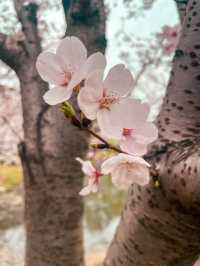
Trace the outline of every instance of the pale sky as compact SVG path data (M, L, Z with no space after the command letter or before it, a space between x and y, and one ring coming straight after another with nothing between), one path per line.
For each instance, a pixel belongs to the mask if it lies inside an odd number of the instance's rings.
M174 0L157 0L152 9L145 13L145 17L141 17L136 19L127 20L124 25L127 33L131 35L135 35L142 38L149 36L153 33L159 32L164 24L173 25L178 22L178 16L174 2ZM123 17L126 17L126 10L123 5L123 0L117 0L117 7L113 8L108 19L107 26L107 31L108 45L107 52L108 60L111 65L118 63L119 59L119 47L115 45L115 35L119 28ZM106 2L110 3L114 0L108 0Z

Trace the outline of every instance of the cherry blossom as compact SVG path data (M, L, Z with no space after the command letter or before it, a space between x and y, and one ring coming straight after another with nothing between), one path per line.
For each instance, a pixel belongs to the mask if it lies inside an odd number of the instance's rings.
M97 70L92 73L88 77L85 82L85 86L81 90L78 96L78 103L80 108L87 118L92 120L97 119L98 124L102 132L106 131L107 126L111 126L110 121L112 122L113 108L118 108L123 97L127 95L131 91L131 87L135 84L131 73L123 64L118 64L110 69L108 74L104 80L103 77L103 70ZM109 124L106 122L109 121Z
M123 189L128 187L134 183L144 185L149 182L149 165L143 158L139 157L147 152L147 146L157 138L157 128L150 122L148 122L149 106L141 101L128 97L134 84L134 80L132 74L123 64L119 64L112 67L104 79L104 71L106 64L106 60L104 56L98 52L87 58L87 50L81 41L77 37L67 37L60 42L55 52L51 51L47 51L40 54L37 60L36 67L43 80L54 85L44 94L44 100L51 105L62 103L70 98L74 89L79 91L77 98L80 109L89 120L93 120L97 119L98 125L101 131L102 137L95 133L83 123L82 114L81 115L71 107L74 111L74 117L79 123L79 127L84 129L102 142L104 147L112 149L121 153L104 161L100 172L89 160L84 161L79 158L75 158L82 164L82 170L88 178L87 185L78 193L82 196L97 192L100 181L100 177L104 174L112 174L112 180L115 185ZM111 145L105 138L119 141L120 148ZM73 119L73 126L75 124ZM101 146L95 145L99 148ZM65 116L68 117L65 112Z
M113 184L122 189L127 189L131 184L135 183L140 185L144 185L148 183L150 178L148 169L149 165L145 160L140 157L128 155L126 154L121 153L111 158L110 158L103 162L102 167L102 173L105 174L110 174L110 172L112 176L112 180Z
M87 77L90 72L96 69L104 69L106 64L106 60L103 54L99 52L96 53L87 58L87 51L83 43L76 37L65 37L60 43L55 53L47 51L43 52L39 55L36 63L36 67L39 73L43 80L52 84L56 86L45 92L44 99L48 104L53 105L64 102L70 98L72 94L74 88L78 85Z
M134 155L144 155L147 151L147 145L152 142L157 138L158 132L156 126L152 123L147 121L149 113L149 106L147 103L143 103L139 100L128 98L130 99L125 99L121 101L120 105L116 106L113 106L112 113L113 111L112 121L107 119L107 125L103 133L108 137L119 140L120 144L120 148L125 152Z
M178 24L172 27L168 26L164 26L163 29L162 33L160 34L162 39L163 39L163 44L162 44L164 51L168 54L169 54L173 53L176 49L180 38L181 30L181 26L182 25Z
M90 161L83 161L82 159L78 158L75 159L80 162L82 166L82 170L84 174L88 176L88 184L78 193L82 196L85 196L91 193L95 193L99 190L98 189L100 178L102 175L102 173L95 168Z

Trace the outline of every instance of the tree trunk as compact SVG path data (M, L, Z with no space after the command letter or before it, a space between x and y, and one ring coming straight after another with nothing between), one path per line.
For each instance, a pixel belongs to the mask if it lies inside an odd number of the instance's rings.
M26 248L26 266L84 266L82 221L83 207L82 200L78 193L82 186L83 178L80 166L75 160L76 156L84 157L87 150L88 137L84 133L70 125L59 110L59 107L49 107L43 101L42 96L48 88L47 84L42 81L38 75L35 68L35 64L37 57L41 51L41 46L37 26L37 5L32 2L28 3L23 0L15 0L15 6L16 12L21 25L26 40L14 43L14 48L9 46L7 41L9 36L0 33L0 58L12 68L15 70L20 81L23 112L24 142L19 144L19 152L21 157L24 175L25 193L25 217L27 237ZM93 26L87 24L87 20L80 21L78 17L73 17L71 25L68 26L69 31L81 38L87 40L86 44L89 45L89 54L95 51L99 48L93 38L97 38L101 35L105 37L105 17L103 1L97 1L91 0L86 2L88 8L87 12L93 12L95 7L95 14L99 14L98 19L93 21ZM63 1L64 10L66 14L70 6L65 4L70 1ZM82 27L79 31L77 25L82 25L85 32L81 33ZM106 49L104 44L102 50ZM78 8L76 12L78 15Z
M106 44L106 37L105 35L106 31L105 27L106 17L106 13L104 4L104 0L82 0L84 1L77 0L73 0L73 4L70 9L68 13L66 12L68 0L62 0L66 16L66 19L70 25L67 29L67 35L73 35L78 36L83 41L87 48L89 54L99 51L103 53L105 52Z
M184 20L186 13L186 8L189 0L175 0L175 4L176 3L179 15L179 16L181 23L182 24Z
M75 157L80 156L84 156L87 149L87 141L82 132L76 130L66 121L64 117L59 111L57 107L50 108L42 102L42 93L46 85L35 76L31 74L31 70L34 69L32 61L26 63L26 68L22 68L19 73L20 85L21 83L24 126L24 142L20 146L21 155L24 172L25 188L25 217L27 237L26 256L26 266L83 265L82 224L82 215L83 211L81 198L77 195L82 185L82 176L79 165L75 162ZM29 72L25 71L28 66Z
M199 60L200 56L200 37L199 33L200 27L200 1L190 0L187 9L186 16L183 23L183 30L181 40L174 59L173 69L167 91L160 114L158 118L159 138L146 157L152 164L151 172L152 180L149 185L143 187L137 186L132 186L129 191L128 200L124 209L120 223L118 227L113 241L108 251L105 261L105 266L192 266L195 262L200 252L200 210L199 153L200 142L199 138L200 130L200 120L199 111L200 93L199 89L200 81L200 64Z

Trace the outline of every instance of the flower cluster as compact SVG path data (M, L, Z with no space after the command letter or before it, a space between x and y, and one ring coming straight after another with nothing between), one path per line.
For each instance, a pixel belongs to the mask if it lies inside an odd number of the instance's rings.
M174 26L164 26L160 35L160 36L162 40L162 47L164 51L166 54L170 54L174 52L176 49L178 45L181 33L181 26L182 25L178 24Z
M82 165L82 170L88 177L88 185L81 190L80 195L86 195L92 192L97 192L101 177L108 174L112 174L112 179L113 183L121 188L126 188L133 183L137 183L143 185L149 182L149 165L141 156L147 152L147 146L157 138L157 129L153 123L148 122L149 106L145 103L139 101L128 96L132 90L134 85L134 79L130 71L122 64L118 64L111 68L106 77L104 74L106 63L106 58L99 52L95 53L88 57L86 48L78 38L74 37L66 37L59 45L55 53L47 52L42 52L37 59L36 66L41 77L46 81L53 85L44 95L44 100L51 105L62 103L66 109L69 104L68 101L74 93L77 97L78 105L82 114L79 117L71 106L73 110L73 118L80 129L87 129L91 134L92 121L96 120L100 130L101 136L95 133L92 134L102 141L104 145L99 146L117 151L119 153L104 161L100 169L96 169L90 161L84 161L78 157L77 159ZM118 142L118 146L112 146L109 141L113 139ZM88 120L87 127L82 121Z

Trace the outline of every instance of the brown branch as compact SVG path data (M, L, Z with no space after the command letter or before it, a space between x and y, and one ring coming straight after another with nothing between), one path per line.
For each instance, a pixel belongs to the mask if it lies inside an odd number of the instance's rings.
M105 8L103 0L83 0L79 1L75 0L74 1L66 0L62 0L63 5L66 19L68 20L67 34L76 36L80 38L86 46L88 50L88 55L97 51L105 52L106 43L105 28L105 21L106 15Z
M103 138L96 133L92 131L92 130L88 128L84 128L84 130L88 132L88 133L94 137L99 140L106 145L107 148L115 151L119 153L126 153L124 152L120 149L115 146L112 145Z
M93 131L93 130L89 128L89 126L91 123L91 121L89 120L87 121L89 122L86 126L84 123L84 119L81 121L76 115L70 116L68 114L68 110L66 113L65 108L61 108L61 110L64 114L66 118L70 121L72 125L80 129L81 130L83 130L90 134L92 136L99 140L104 144L105 144L104 148L106 149L110 149L115 151L119 153L126 153L122 151L122 150L111 144L106 140L98 134ZM63 106L65 106L64 103ZM79 112L81 111L79 110L78 110ZM96 148L98 148L97 146ZM74 107L73 108L74 110Z
M2 33L0 33L0 60L1 60L11 68L14 70L16 70L19 66L19 59L21 52L22 54L22 49L18 42L15 41L15 36L10 36L6 34Z
M15 0L14 3L17 16L21 24L22 28L22 30L26 38L25 43L24 41L26 50L29 54L30 55L37 57L38 54L41 50L40 42L40 38L38 32L38 27L37 29L38 22L37 17L38 5L34 2L29 2L25 0Z
M0 59L6 64L14 70L17 71L22 64L21 63L25 57L23 56L28 54L33 56L35 59L41 50L40 44L40 40L37 27L37 14L38 6L34 3L29 3L24 0L18 0L14 1L16 13L19 20L22 26L22 30L24 34L24 38L20 40L18 38L18 33L11 35L7 35L3 33L0 33Z

